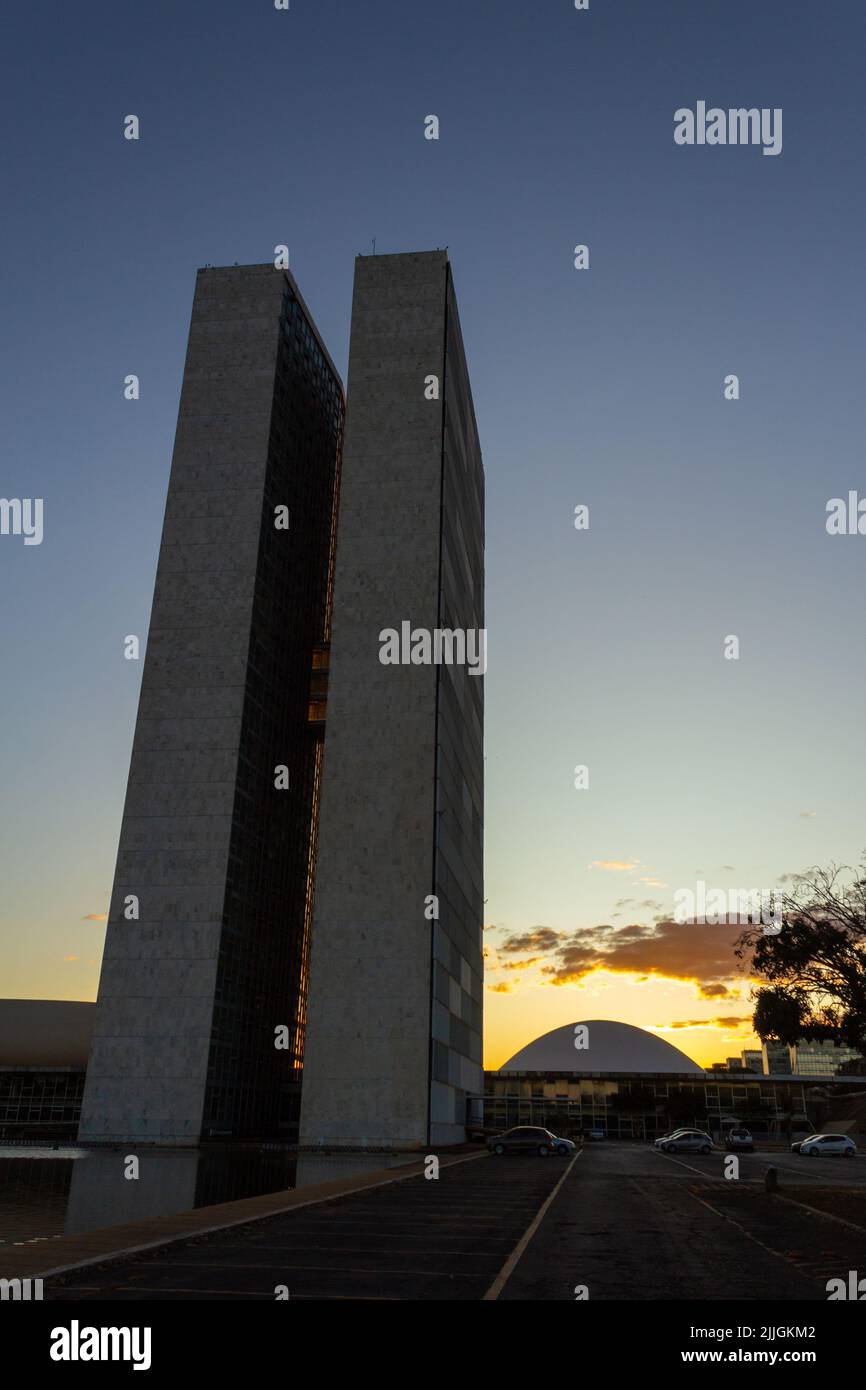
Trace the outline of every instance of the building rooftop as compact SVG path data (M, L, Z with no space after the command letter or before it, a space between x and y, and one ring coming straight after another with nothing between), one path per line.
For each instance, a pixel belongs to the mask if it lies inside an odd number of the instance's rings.
M543 1035L518 1051L499 1069L500 1073L523 1072L659 1073L703 1075L703 1069L683 1052L655 1034L629 1024L604 1020L591 1020L562 1026ZM586 1028L587 1047L577 1047L576 1030Z
M0 1067L81 1067L86 1067L96 1005L92 1002L22 999L0 999Z

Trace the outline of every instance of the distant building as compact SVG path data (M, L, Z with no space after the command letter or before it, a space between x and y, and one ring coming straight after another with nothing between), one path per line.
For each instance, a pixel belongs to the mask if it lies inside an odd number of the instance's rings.
M791 1045L772 1039L764 1044L762 1051L763 1070L766 1075L793 1075L817 1077L835 1076L844 1064L855 1061L862 1056L862 1049L840 1045L830 1040L813 1041L801 1040Z
M741 1054L741 1062L743 1067L758 1073L763 1073L763 1054L761 1049L744 1049Z
M773 1039L764 1043L762 1047L762 1069L764 1075L789 1075L793 1072L789 1046Z
M861 1049L840 1045L832 1041L801 1041L789 1047L789 1053L792 1073L796 1075L822 1077L836 1075L843 1064L861 1056Z

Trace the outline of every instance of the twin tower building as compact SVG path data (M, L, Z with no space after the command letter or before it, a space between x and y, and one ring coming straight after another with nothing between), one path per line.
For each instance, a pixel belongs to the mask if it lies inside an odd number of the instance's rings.
M202 269L197 278L166 508L80 1127L81 1141L194 1145L213 1138L282 1140L305 1147L404 1148L463 1140L469 1099L482 1090L482 973L483 681L460 660L382 662L382 630L483 630L484 493L482 463L452 277L445 251L357 258L353 296L348 396L291 274L270 265Z

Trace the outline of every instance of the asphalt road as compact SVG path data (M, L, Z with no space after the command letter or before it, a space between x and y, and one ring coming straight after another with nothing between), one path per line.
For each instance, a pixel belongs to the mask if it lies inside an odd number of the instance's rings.
M740 1182L723 1179L724 1154L665 1156L648 1146L610 1143L591 1144L575 1158L524 1156L482 1157L442 1168L438 1180L415 1177L127 1259L100 1269L83 1269L45 1287L46 1298L56 1300L273 1300L278 1285L287 1288L291 1300L574 1300L583 1286L591 1300L826 1300L826 1281L866 1267L866 1237L863 1232L766 1195L762 1179L769 1162L780 1170L781 1185L866 1185L866 1160L800 1159L784 1154L740 1155Z
M866 1156L859 1155L853 1159L844 1159L839 1156L813 1158L793 1154L789 1151L759 1151L755 1153L738 1153L741 1180L763 1180L769 1166L778 1169L781 1184L800 1185L810 1183L825 1186L866 1186ZM691 1154L663 1155L670 1161L676 1161L698 1174L710 1177L723 1177L725 1152L716 1148L710 1155ZM647 1152L641 1145L638 1152Z
M740 1154L740 1181L724 1180L724 1154L666 1156L647 1146L604 1143L586 1147L551 1205L533 1239L499 1296L511 1300L575 1300L578 1286L585 1287L590 1300L827 1300L826 1279L846 1276L850 1268L866 1272L866 1237L862 1232L765 1195L762 1181L770 1163L779 1169L782 1195L786 1185L843 1186L866 1185L866 1161L799 1158L785 1154Z
M559 1158L499 1162L486 1155L442 1168L438 1179L412 1178L296 1210L240 1228L175 1245L144 1257L127 1259L99 1270L90 1268L68 1275L63 1286L50 1281L45 1291L46 1299L125 1300L241 1299L274 1301L276 1286L286 1286L290 1299L480 1300L568 1165Z

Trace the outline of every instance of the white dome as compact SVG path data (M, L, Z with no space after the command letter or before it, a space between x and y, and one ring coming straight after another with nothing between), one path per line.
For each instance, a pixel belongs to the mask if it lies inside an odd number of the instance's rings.
M543 1035L515 1053L498 1071L503 1072L521 1072L532 1071L565 1074L576 1072L636 1073L686 1073L702 1075L704 1070L684 1053L655 1034L626 1023L601 1020L591 1020L562 1026ZM585 1047L575 1048L575 1029L580 1026L587 1030Z

